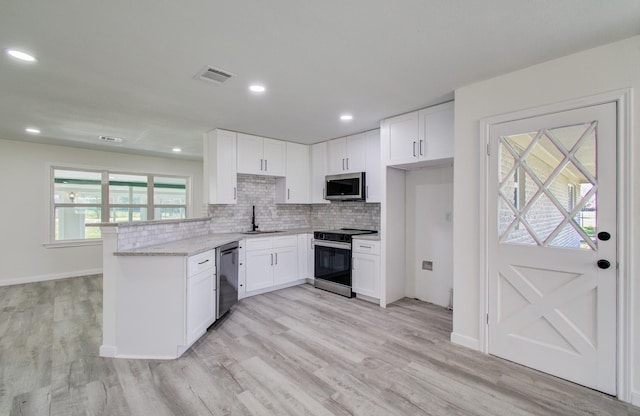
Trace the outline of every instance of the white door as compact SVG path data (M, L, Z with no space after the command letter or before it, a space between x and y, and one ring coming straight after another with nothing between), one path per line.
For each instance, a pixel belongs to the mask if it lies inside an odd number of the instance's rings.
M489 353L612 395L616 394L616 287L617 283L616 222L616 105L611 103L493 125L490 130L490 162L488 207L489 337Z

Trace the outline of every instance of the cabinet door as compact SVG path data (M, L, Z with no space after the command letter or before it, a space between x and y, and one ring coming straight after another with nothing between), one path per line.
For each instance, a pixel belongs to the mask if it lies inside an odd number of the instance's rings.
M307 252L307 263L308 269L307 274L307 278L314 279L315 258L314 254L313 241L313 234L309 233L306 238L307 238L306 248Z
M366 157L366 191L366 202L381 202L382 195L381 171L382 167L380 153L380 130L378 129L365 133Z
M327 154L328 152L328 174L340 174L345 172L346 168L346 138L339 138L328 141Z
M346 149L345 172L363 172L366 168L365 160L366 156L365 134L362 133L346 137Z
M278 140L264 138L263 141L263 149L264 169L262 173L264 175L285 177L286 173L286 142Z
M206 198L209 204L235 204L237 200L237 152L236 148L237 144L236 133L228 131L216 129L205 136L203 157L204 161L204 178Z
M297 250L298 266L297 264L299 278L309 278L308 271L308 260L307 235L309 234L299 234L297 237Z
M298 251L296 246L281 248L274 251L274 265L273 269L274 283L276 285L292 282L298 280L298 261L297 257Z
M237 133L237 173L264 175L263 141L262 137L255 136L241 133Z
M249 292L271 287L274 285L273 274L274 254L273 250L260 250L258 251L247 251L246 254L245 275L246 291Z
M380 257L375 255L356 253L354 253L352 261L353 283L352 281L353 291L356 293L371 297L376 299L380 298L379 282L380 278Z
M295 143L286 143L286 178L277 178L276 189L276 203L295 203L300 204L309 203L309 178L310 174L309 157L309 146Z
M410 113L387 119L383 121L383 129L386 133L383 137L384 140L385 152L383 153L385 165L395 165L416 162L418 157L419 133L419 115L417 111Z
M198 338L215 319L215 277L213 269L209 269L187 278L187 294L186 298L187 302L186 313L186 336L187 344L190 344Z
M421 110L420 111L419 154L421 159L426 160L435 160L453 158L454 154L454 103L451 102Z
M331 202L325 199L325 188L326 182L325 180L328 170L327 142L320 142L322 143L315 144L311 146L311 167L312 171L311 176L311 184L310 188L311 192L310 199L310 203L314 204L321 203L327 203Z

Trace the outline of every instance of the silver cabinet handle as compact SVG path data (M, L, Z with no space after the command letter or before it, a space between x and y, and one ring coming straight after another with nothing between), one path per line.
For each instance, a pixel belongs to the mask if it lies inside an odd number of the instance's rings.
M201 262L198 262L199 265L206 263L210 260L208 259L205 260Z
M265 166L264 170L267 171L268 171L268 161L266 158L264 161L264 166Z
M290 190L288 187L287 192L287 200L290 200Z
M366 199L370 198L369 197L369 187L370 186L366 185Z
M261 171L265 170L263 168L264 164L264 160L262 159L260 159L260 165L261 163L260 171Z
M373 246L361 245L357 245L361 248L366 248L371 249L372 247Z
M273 264L273 253L270 254L271 258L271 264L273 267L274 262Z
M421 157L423 154L423 144L424 140L420 140L419 143L419 153Z
M346 170L349 170L349 158L346 158Z
M275 253L275 265L279 264L278 263L278 260L277 253Z
M343 157L342 162L342 169L345 170L345 160Z
M236 200L237 198L237 189L235 186L233 189L234 195L233 199Z
M414 157L418 156L416 154L416 141L413 141L413 155Z

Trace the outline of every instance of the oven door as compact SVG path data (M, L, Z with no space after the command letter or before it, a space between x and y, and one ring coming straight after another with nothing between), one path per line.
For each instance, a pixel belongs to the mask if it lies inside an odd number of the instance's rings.
M327 241L315 240L314 245L314 277L351 288L351 244Z

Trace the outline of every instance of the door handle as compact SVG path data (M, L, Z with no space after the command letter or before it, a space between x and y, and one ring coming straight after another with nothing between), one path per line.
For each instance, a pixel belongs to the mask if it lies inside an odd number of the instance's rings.
M601 259L597 261L597 266L601 269L608 269L611 265L612 264L608 261L603 259Z
M611 236L608 232L602 231L603 232L599 232L597 235L598 240L603 241L608 241L611 237Z

